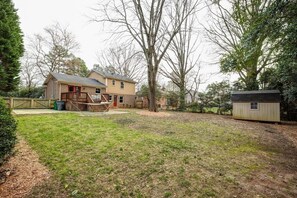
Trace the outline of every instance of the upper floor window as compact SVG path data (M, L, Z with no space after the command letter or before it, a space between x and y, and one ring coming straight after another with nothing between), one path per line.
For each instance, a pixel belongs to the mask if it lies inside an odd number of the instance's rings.
M98 88L97 87L95 93L100 93L102 91Z
M112 80L112 85L115 85L115 80Z
M258 103L256 102L252 102L249 104L251 104L250 108L253 110L257 110L258 108Z
M121 86L120 86L123 90L124 86L124 82L121 82Z

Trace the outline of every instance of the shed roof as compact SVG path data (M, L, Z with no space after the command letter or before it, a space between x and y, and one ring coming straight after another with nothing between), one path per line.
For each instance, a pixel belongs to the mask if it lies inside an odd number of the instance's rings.
M103 71L93 70L90 72L95 72L99 74L100 75L101 75L106 78L114 79L128 82L135 83L137 83L134 80L128 77L121 75L117 74L113 74Z
M51 72L50 71L50 75L54 77L57 81L67 83L79 84L80 85L94 87L100 87L102 88L107 86L103 83L95 79L82 77L78 76L64 74ZM44 83L45 84L47 84L49 77L48 77Z
M231 98L232 102L280 102L281 100L280 91L278 90L260 90L258 91L233 91L231 94Z

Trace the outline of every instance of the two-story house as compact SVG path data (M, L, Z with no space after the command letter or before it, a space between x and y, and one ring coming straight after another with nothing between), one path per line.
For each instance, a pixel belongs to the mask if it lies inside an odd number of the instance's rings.
M106 93L109 94L109 101L111 102L111 106L114 107L134 107L135 105L135 100L136 96L135 87L136 82L131 79L127 77L115 74L108 73L103 71L92 70L89 74L88 77L89 78L97 80L100 82L104 83L107 87L106 88Z
M45 98L50 99L61 100L61 95L64 93L83 93L81 92L87 93L92 96L101 95L102 93L106 93L106 85L100 81L94 79L77 76L58 73L50 72L44 82L43 85L45 88Z

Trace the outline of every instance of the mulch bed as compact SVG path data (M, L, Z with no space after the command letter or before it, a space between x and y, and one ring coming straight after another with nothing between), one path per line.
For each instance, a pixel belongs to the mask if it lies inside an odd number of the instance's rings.
M43 165L39 163L38 155L34 152L24 140L20 139L15 149L15 153L0 169L0 197L14 198L18 198L26 196L30 192L34 186L38 185L50 178L50 174L47 168Z

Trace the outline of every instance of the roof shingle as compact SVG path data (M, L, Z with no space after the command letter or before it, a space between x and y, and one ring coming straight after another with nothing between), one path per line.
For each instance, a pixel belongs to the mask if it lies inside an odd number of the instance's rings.
M58 81L69 83L72 83L86 86L97 87L106 87L106 85L104 83L100 82L97 80L91 78L87 78L78 76L64 74L51 72L50 74Z
M261 90L257 91L233 91L231 94L231 98L232 102L272 102L280 102L281 100L280 92L277 90Z
M134 83L136 82L132 79L128 77L116 74L112 74L104 71L92 70L92 71L97 73L101 75L106 78L116 79L118 80L130 82Z

